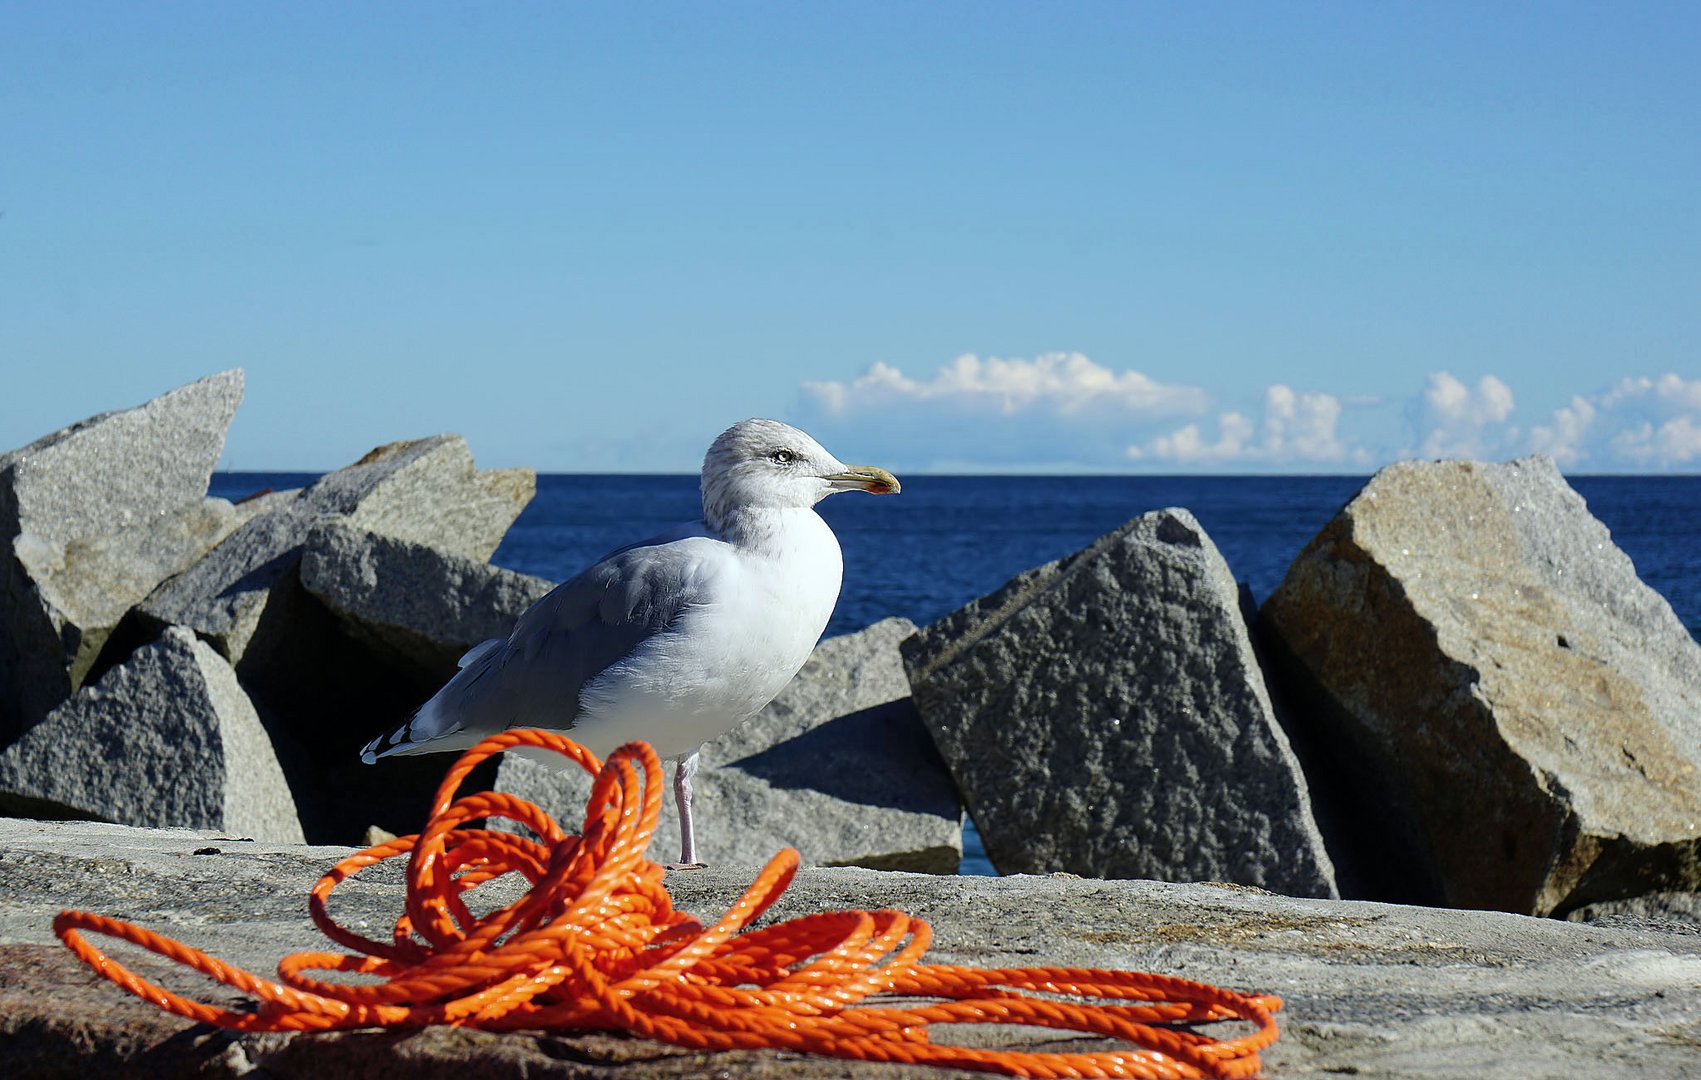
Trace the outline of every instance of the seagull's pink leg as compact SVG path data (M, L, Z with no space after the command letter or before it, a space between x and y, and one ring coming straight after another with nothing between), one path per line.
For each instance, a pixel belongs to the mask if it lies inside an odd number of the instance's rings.
M692 869L703 868L704 864L697 862L692 809L692 778L699 764L699 752L695 750L675 760L674 792L679 816L681 839L680 863L668 865L668 869Z

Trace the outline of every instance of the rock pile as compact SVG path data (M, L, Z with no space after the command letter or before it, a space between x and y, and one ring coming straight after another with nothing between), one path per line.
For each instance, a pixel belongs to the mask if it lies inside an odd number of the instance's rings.
M97 417L0 458L0 572L6 603L0 619L0 814L209 829L263 840L353 843L372 826L395 834L417 830L449 758L428 755L363 766L357 753L367 739L401 721L450 676L469 647L506 632L553 583L491 566L488 560L535 490L531 470L478 471L465 441L450 434L386 445L301 490L263 494L235 504L205 494L242 390L242 374L232 370L127 411ZM791 688L754 723L710 747L698 781L709 856L731 862L760 862L793 843L813 861L952 874L961 858L961 806L914 710L896 644L915 627L893 620L823 646ZM517 762L503 764L502 787L534 796L565 820L582 818L581 776ZM498 782L494 762L470 778L473 790Z
M226 431L242 396L242 373L231 370L173 391L137 409L95 416L0 456L0 539L6 546L0 568L0 742L15 739L81 686L108 638L124 614L163 581L191 565L238 526L244 514L223 501L206 499L207 479L222 452Z
M0 574L6 603L0 611L0 809L14 813L203 827L277 840L352 840L371 822L398 828L418 819L441 770L434 766L362 774L354 751L374 730L402 717L454 668L452 657L512 618L549 585L484 565L535 489L531 470L478 471L463 439L447 435L384 446L302 490L266 494L235 504L206 496L208 482L242 392L242 372L230 370L167 394L136 409L97 416L0 458ZM434 647L409 651L384 646L424 621ZM446 559L459 573L434 577L427 602L407 598ZM390 598L390 609L374 608L374 593Z
M795 682L754 721L704 748L700 849L712 864L755 864L791 844L811 863L950 873L959 861L964 802L1000 871L1233 882L1300 896L1417 901L1545 915L1584 911L1689 910L1701 882L1701 649L1548 461L1402 463L1382 471L1316 537L1260 612L1187 510L1157 510L919 630L897 619L822 644ZM241 373L228 371L129 411L99 416L0 457L0 813L205 828L264 839L353 843L371 825L397 833L415 830L447 761L433 755L360 766L357 748L426 699L473 644L501 634L551 583L492 567L487 560L534 491L529 470L478 471L464 440L448 435L390 444L298 491L265 494L234 505L204 494L241 391ZM570 823L582 815L586 778L521 760L489 764L472 783L524 795ZM666 812L660 851L678 844Z
M1701 648L1546 458L1504 464L1403 462L1379 472L1302 553L1260 613L1238 602L1225 566L1190 514L1172 509L1142 516L1065 560L1029 571L909 639L902 647L918 706L1001 870L1244 882L1299 895L1336 895L1548 914L1701 890Z

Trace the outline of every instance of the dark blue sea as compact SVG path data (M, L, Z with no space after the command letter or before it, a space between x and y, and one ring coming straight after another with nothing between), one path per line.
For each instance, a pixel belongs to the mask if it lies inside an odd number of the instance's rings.
M905 476L903 493L893 498L841 493L818 506L842 540L846 577L829 635L851 632L887 616L904 616L922 625L997 587L1017 572L1071 553L1136 515L1167 506L1188 507L1200 520L1237 576L1248 583L1260 602L1275 588L1298 551L1360 488L1367 478L1342 476L1124 477ZM612 549L699 516L697 481L693 475L540 475L537 496L520 517L492 560L500 566L561 581ZM1578 476L1570 479L1649 585L1666 597L1691 632L1701 639L1701 476ZM210 494L234 499L261 489L302 486L316 477L301 473L218 473Z
M844 589L828 635L852 632L887 616L905 616L921 626L1002 584L1018 571L1064 556L1142 512L1170 506L1188 507L1199 519L1235 573L1261 602L1276 587L1299 549L1360 489L1366 478L1337 476L1265 477L976 477L907 475L899 497L838 494L818 507L840 538L845 558ZM512 528L492 561L504 567L556 580L566 579L608 551L700 515L695 476L573 475L540 475L537 496ZM1580 476L1569 479L1633 561L1643 580L1666 597L1690 632L1701 641L1701 476ZM282 489L312 481L312 474L216 474L210 493L233 499L266 487ZM965 860L964 871L991 872L977 851Z

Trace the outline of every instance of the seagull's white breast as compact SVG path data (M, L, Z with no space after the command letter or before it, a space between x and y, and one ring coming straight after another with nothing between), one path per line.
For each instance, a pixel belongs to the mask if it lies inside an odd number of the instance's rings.
M830 619L842 582L842 554L834 533L812 509L766 510L762 534L742 544L716 540L701 600L687 607L668 630L655 635L584 688L573 736L601 757L634 738L650 742L663 758L685 755L759 712L786 685L807 660Z

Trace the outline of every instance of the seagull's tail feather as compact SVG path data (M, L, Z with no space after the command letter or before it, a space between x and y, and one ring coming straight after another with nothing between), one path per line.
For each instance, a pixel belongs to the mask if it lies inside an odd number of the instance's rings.
M361 759L366 764L374 764L381 758L460 750L471 747L479 741L478 736L464 731L457 720L445 714L441 692L417 710L411 718L388 733L373 739L361 750Z
M505 725L498 723L493 726L479 723L476 696L469 698L474 688L501 665L503 639L491 639L474 646L461 658L457 674L406 721L388 733L372 740L362 749L361 758L368 765L386 757L465 750L477 744L483 737L500 730Z

